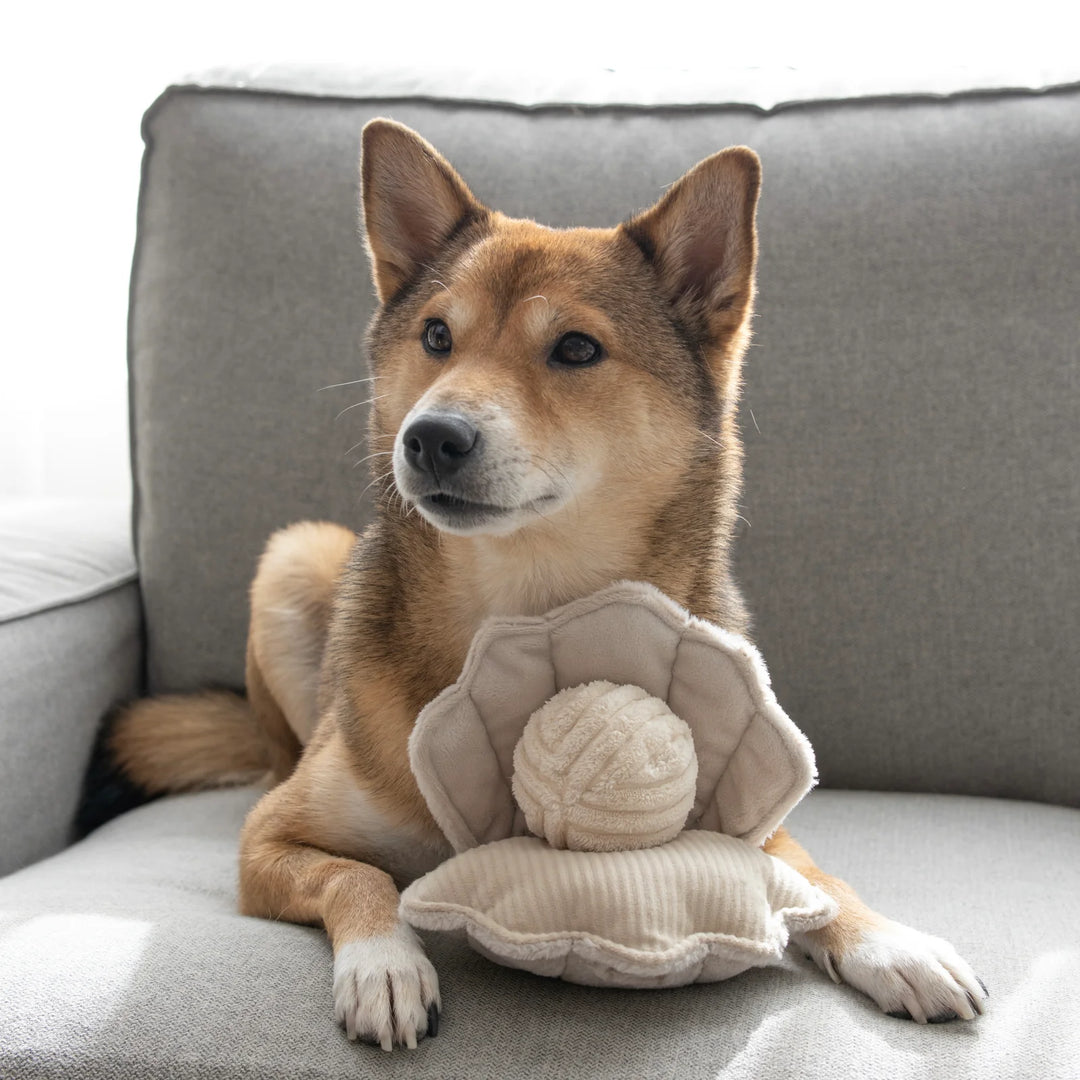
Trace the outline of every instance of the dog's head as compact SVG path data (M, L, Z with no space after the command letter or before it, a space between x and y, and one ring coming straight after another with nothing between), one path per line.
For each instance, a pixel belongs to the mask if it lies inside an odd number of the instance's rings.
M403 125L382 119L369 122L363 133L362 181L364 222L380 306L368 338L375 382L371 450L392 455L394 484L406 503L437 529L460 536L578 528L587 508L601 507L614 528L662 504L727 450L738 453L725 431L736 399L753 298L756 243L754 216L760 181L759 159L748 148L730 148L707 158L671 187L655 206L615 228L555 230L484 208L436 149Z

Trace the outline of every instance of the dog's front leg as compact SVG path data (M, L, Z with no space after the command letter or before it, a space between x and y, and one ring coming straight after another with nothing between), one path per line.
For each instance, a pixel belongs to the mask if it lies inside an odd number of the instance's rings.
M871 997L883 1011L892 1016L932 1023L960 1018L969 1020L982 1013L987 991L983 983L949 943L893 921L870 909L847 883L820 870L806 851L782 827L764 844L764 850L786 862L839 903L839 915L820 930L793 935L795 941L835 983L846 982Z
M349 1038L373 1042L389 1052L396 1043L413 1049L425 1034L436 1034L440 1001L437 975L414 931L398 919L398 891L390 875L372 865L329 853L303 841L302 804L297 802L296 776L269 792L252 811L242 832L240 866L240 907L243 914L325 927L334 951L333 993L336 1019L344 1025Z

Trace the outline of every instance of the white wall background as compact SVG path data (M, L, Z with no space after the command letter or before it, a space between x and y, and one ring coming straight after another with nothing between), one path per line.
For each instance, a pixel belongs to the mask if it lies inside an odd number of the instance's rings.
M268 61L416 64L468 67L588 67L798 66L909 77L915 71L965 67L975 72L1017 72L1022 81L1032 72L1070 69L1080 79L1080 5L1038 0L1021 5L920 0L886 5L852 2L723 4L722 0L667 0L662 4L564 2L339 2L311 0L286 6L267 0L187 0L182 6L146 0L138 4L98 2L8 5L0 25L0 104L2 127L0 266L3 327L0 337L0 500L41 497L117 498L127 496L126 307L141 151L139 124L142 111L171 79L204 67Z

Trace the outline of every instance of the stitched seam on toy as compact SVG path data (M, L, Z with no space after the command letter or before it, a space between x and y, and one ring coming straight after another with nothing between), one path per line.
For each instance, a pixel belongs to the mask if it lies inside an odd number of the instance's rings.
M516 814L516 800L514 799L511 779L504 774L498 753L492 740L489 728L483 720L483 714L473 695L473 690L471 682L466 691L468 699L480 718L486 740L495 764L495 770L499 776L508 801L511 807L511 824ZM490 829L498 813L498 808L493 805L492 810L487 819L485 833ZM477 838L479 843L483 842Z
M761 714L755 710L751 715L744 728L734 748L729 756L723 773L721 779L729 770L732 762L738 755L742 745L754 721ZM720 814L720 831L725 832L723 816L724 815ZM716 794L719 789L719 781L716 790L714 790L714 802L716 799ZM744 834L737 834L731 833L730 835L740 836ZM720 809L718 804L717 806L718 814Z
M610 599L605 596L603 605L586 607L583 611L572 610L584 606L585 602L595 598L587 597L573 602L548 621L550 640L552 644L552 657L554 652L554 632L567 630L574 624L604 608L627 608L635 612L643 610L679 636L668 673L668 687L663 700L669 696L673 668L683 636L688 628L685 617L675 621L676 615L665 606L653 606L655 588L650 586L648 590L632 589L628 586L637 586L641 583L623 582L601 592L614 594L615 598Z
M419 741L417 756L423 755L421 770L412 769L418 787L439 827L457 852L458 845L450 835L455 832L460 839L469 841L465 846L465 850L478 845L480 841L455 804L437 769L433 766L429 747ZM451 701L460 694L449 692L460 688L452 687L444 691L436 700L446 695L446 700ZM410 744L419 728L416 724L410 737ZM440 817L453 828L447 829ZM412 749L410 745L410 760L412 757Z
M714 945L721 944L747 950L757 955L774 955L778 949L771 926L764 932L771 936L765 940L716 931L693 931L675 945L663 950L640 949L615 941L594 932L578 930L533 932L516 930L502 924L480 909L459 902L410 898L404 906L406 916L418 917L422 921L425 914L455 916L464 920L464 925L482 928L495 936L500 945L511 948L544 943L575 942L589 943L629 960L658 962L677 957L687 952L693 943Z
M748 687L755 712L750 718L729 761L735 757L755 719L760 717L780 742L794 779L786 784L782 793L758 818L754 828L737 835L743 838L753 835L766 826L762 839L771 834L809 789L796 793L794 778L802 777L806 764L798 750L798 742L807 738L780 707L770 683L759 684L755 678L753 658L738 651L730 654L744 683ZM816 781L811 777L810 789ZM775 824L768 824L777 819Z

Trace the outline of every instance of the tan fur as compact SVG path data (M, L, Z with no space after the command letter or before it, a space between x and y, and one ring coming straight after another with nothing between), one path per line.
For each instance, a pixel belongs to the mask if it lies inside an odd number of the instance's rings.
M291 771L317 725L319 712L319 679L336 583L357 536L350 530L332 523L301 522L274 534L263 553L251 589L251 618L247 648L246 681L249 699L271 744L275 780L284 779Z
M491 614L537 614L621 579L648 580L695 614L744 633L749 620L730 571L730 551L742 479L736 405L753 304L759 164L751 150L735 147L701 162L652 208L617 228L553 230L483 208L442 156L413 132L386 120L365 128L362 176L367 239L380 306L369 330L369 356L380 387L370 420L371 450L392 451L394 467L373 481L378 517L361 539L329 523L295 525L271 538L251 591L248 692L262 731L261 756L281 782L252 811L241 837L240 904L245 913L325 926L335 947L335 994L347 1028L383 1043L414 1042L438 998L433 971L397 922L396 888L450 854L409 771L408 740L417 714L459 674L474 631ZM841 959L879 919L841 882L824 874L783 830L767 846L840 901L840 917L822 932L821 953ZM400 1006L374 1021L355 1000L363 980L344 970L365 941L382 954ZM422 442L416 424L449 414L468 421L480 434L473 443ZM600 361L581 369L559 360L558 343L565 334L585 334L603 347ZM424 335L434 320L452 335L452 348L432 352ZM225 718L235 731L242 715L251 718L233 703Z
M165 695L137 703L119 714L108 739L115 762L123 772L151 795L257 782L263 778L271 764L268 749L260 727L247 702L239 696L225 692L209 692L192 695Z
M637 219L635 240L619 229L554 231L485 210L432 148L392 125L374 124L365 132L364 196L375 281L384 304L370 331L370 352L381 393L372 410L371 450L388 449L411 416L445 408L465 408L483 420L488 441L504 440L498 499L521 502L564 485L567 496L549 518L540 511L521 528L462 536L439 532L420 519L388 478L375 484L381 517L349 558L330 622L320 691L321 722L296 771L257 806L242 837L241 902L246 912L323 924L336 945L361 935L384 933L395 919L397 897L372 865L405 882L449 854L410 773L406 743L419 710L459 674L469 643L481 621L493 613L538 613L624 577L651 581L693 610L735 629L746 629L745 611L727 572L741 455L728 388L733 387L751 306L756 158L742 150L718 169L741 213L725 317L732 324L717 335L701 313L686 309L693 329L675 327L642 244L665 250L668 217ZM261 603L283 589L276 575L290 576L281 538L273 539L253 593L252 632L264 688L272 684ZM607 358L587 373L551 370L544 359L554 337L574 330L606 343ZM431 318L453 321L454 358L442 365L417 356L416 335ZM283 700L294 690L284 686L273 696L290 726L300 708ZM682 331L699 335L700 359L688 364ZM445 242L462 220L474 223L477 235ZM412 169L403 190L382 176ZM289 557L306 567L311 557L293 548Z
M861 941L867 930L882 926L886 920L862 902L854 890L847 883L820 870L806 851L791 836L782 826L764 845L764 850L788 863L808 880L836 901L840 909L838 917L821 929L810 932L805 936L819 943L834 964L843 960Z

